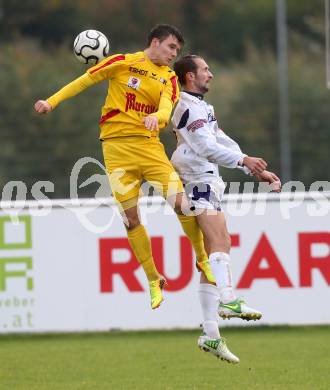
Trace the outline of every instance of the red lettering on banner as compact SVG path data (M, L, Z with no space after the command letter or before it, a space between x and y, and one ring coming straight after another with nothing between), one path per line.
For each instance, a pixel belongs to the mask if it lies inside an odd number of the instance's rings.
M113 275L120 275L130 291L145 291L134 274L134 273L140 266L134 254L131 249L127 238L109 238L105 239L100 239L99 243L100 265L100 289L102 293L113 292ZM113 249L125 249L129 250L131 255L129 261L125 263L113 263Z
M300 275L300 287L312 287L312 269L318 269L321 273L329 286L330 284L330 232L319 232L315 233L301 233L298 235L299 247ZM329 252L327 256L319 257L313 257L311 253L312 251L312 245L317 243L327 244L329 248Z
M140 267L140 265L131 249L127 238L106 238L99 241L100 267L100 289L102 293L110 293L114 291L113 284L113 279L114 275L119 275L131 292L144 291L144 289L135 275L135 271ZM168 291L177 291L183 289L190 283L193 274L192 253L192 248L189 240L185 237L180 237L180 273L178 277L171 279L165 274L164 258L163 237L152 237L151 242L153 254L158 271L167 278L168 285L164 288ZM130 258L128 262L124 263L114 263L113 258L113 249L127 249L130 253Z
M240 236L237 234L230 234L231 242L231 247L239 247L240 245Z
M285 271L280 262L275 252L265 234L262 235L257 245L245 270L236 288L250 288L252 284L255 279L275 279L280 287L293 287L293 286ZM268 264L268 268L260 268L261 260L266 260Z
M193 273L192 254L192 247L187 237L180 237L180 272L179 276L174 279L169 278L166 274L164 267L164 261L163 238L161 237L154 237L151 239L152 243L152 249L157 269L166 279L168 283L164 288L164 290L169 291L177 291L181 290L187 286L190 282L192 278Z

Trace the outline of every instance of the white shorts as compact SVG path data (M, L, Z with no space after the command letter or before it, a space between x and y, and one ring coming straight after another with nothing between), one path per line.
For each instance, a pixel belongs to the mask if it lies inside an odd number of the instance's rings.
M220 176L210 173L201 173L203 174L185 175L181 176L181 179L184 185L185 191L188 198L193 206L197 209L210 209L214 210L221 211L221 202L225 189L225 185Z

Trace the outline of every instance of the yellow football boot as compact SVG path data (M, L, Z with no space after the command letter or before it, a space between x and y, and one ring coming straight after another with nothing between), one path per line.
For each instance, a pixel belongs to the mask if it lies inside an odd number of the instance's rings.
M210 264L208 259L201 261L196 261L196 266L199 272L203 272L204 276L205 276L209 283L216 284L216 281L211 270Z
M167 284L166 280L163 276L161 278L154 281L150 281L149 284L150 293L151 301L151 308L154 309L158 308L162 302L164 298L163 299L162 291L163 287Z

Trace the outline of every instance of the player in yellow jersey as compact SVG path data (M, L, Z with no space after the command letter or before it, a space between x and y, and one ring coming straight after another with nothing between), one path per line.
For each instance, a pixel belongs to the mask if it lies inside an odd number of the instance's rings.
M154 27L148 35L146 50L131 54L118 54L110 56L46 100L40 100L35 103L35 109L39 114L51 112L61 102L76 95L91 86L104 80L109 80L108 93L102 111L100 122L100 136L106 168L109 175L112 192L119 204L123 215L131 248L144 270L149 282L152 309L157 308L163 300L162 290L166 280L157 272L152 255L150 240L144 227L139 220L137 204L142 180L144 179L152 183L158 192L166 198L174 208L185 232L191 241L196 254L198 268L203 271L209 280L214 282L203 243L203 236L194 216L189 215L190 208L180 180L168 159L159 138L159 130L168 124L173 106L178 99L179 93L176 74L168 66L176 56L184 43L184 39L178 29L172 26L162 24Z

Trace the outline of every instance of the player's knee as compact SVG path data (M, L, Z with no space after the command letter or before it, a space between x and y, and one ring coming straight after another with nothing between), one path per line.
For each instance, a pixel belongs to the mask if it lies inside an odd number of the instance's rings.
M210 246L213 248L221 248L221 251L229 252L231 245L231 239L229 234L228 233L228 232L221 231L219 232L215 232L215 234L210 237Z
M128 217L125 222L125 225L127 230L131 230L135 228L139 225L140 225L140 221L139 218L132 217Z
M175 196L177 197L168 198L168 201L173 208L176 213L177 214L181 215L184 214L182 210L183 206L185 208L184 202L181 196Z
M182 205L178 202L177 201L174 205L174 210L176 214L181 215L183 214L181 206Z
M123 216L123 221L127 230L131 230L137 227L141 223L138 214L133 213L135 214L127 214Z

